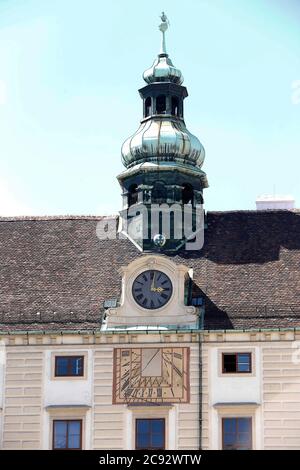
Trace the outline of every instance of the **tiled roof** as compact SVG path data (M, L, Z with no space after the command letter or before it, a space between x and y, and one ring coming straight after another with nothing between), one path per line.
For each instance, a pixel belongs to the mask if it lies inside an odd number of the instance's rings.
M61 217L24 217L0 219L0 331L33 330L92 330L100 327L104 300L119 298L121 287L120 268L142 255L128 239L99 240L96 235L96 224L102 217L65 216ZM205 233L205 243L202 251L183 251L171 257L173 261L193 268L195 294L205 296L205 329L231 329L300 327L300 215L298 211L281 211L252 211L208 212L207 217L208 228Z

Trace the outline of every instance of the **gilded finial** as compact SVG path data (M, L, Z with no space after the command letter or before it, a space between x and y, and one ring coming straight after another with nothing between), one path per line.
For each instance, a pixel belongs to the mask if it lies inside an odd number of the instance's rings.
M162 22L166 22L168 25L168 22L169 24L168 19L164 12L163 11L160 17L162 21Z
M167 53L166 46L165 37L165 33L167 30L169 25L169 21L164 11L159 16L161 21L158 27L162 35L160 52L154 62L152 66L144 72L143 77L147 84L158 82L171 82L176 84L181 85L183 81L183 77L181 72L178 68L173 65L172 61Z
M160 18L162 22L159 26L159 29L162 33L162 38L161 49L160 54L167 54L166 50L165 33L168 28L169 24L168 18L164 12L163 11L160 17Z

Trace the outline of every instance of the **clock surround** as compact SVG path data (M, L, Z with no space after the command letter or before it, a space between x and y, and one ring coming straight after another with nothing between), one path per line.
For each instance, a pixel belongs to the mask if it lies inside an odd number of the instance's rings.
M120 273L122 277L122 283L120 305L114 308L111 308L106 311L106 320L102 327L103 329L116 328L121 328L152 327L157 328L161 327L175 329L193 329L198 328L199 322L199 316L196 307L185 304L185 287L189 279L193 274L190 268L181 264L177 264L169 258L158 255L144 255L139 257L126 266L120 268ZM154 270L163 272L168 276L172 284L172 294L168 302L163 306L156 309L148 309L141 306L135 301L132 293L132 289L134 282L139 275L147 270Z

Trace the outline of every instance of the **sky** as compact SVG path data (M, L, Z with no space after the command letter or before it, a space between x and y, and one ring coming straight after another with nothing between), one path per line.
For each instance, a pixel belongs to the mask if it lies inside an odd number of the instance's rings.
M255 209L255 198L261 194L292 194L296 200L296 207L300 206L300 0L295 0L156 0L109 0L0 0L0 216L31 215L83 215L116 213L121 207L121 190L115 176L123 170L120 151L123 141L137 129L142 115L142 103L137 90L144 85L142 74L152 63L160 49L159 15L164 10L171 24L166 36L168 52L173 62L183 73L189 96L185 102L185 121L188 129L200 139L207 153L203 168L207 174L210 187L205 190L205 209L210 210Z

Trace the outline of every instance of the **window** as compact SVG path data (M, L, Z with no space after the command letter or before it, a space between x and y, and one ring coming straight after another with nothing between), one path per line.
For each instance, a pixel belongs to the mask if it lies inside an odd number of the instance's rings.
M223 373L251 373L251 353L223 353L222 358L222 369Z
M78 450L82 449L82 420L53 420L53 449L58 450L70 449L71 450Z
M203 304L203 298L201 297L192 297L191 301L191 305L196 306L202 306Z
M166 111L166 96L162 95L159 95L156 99L156 113L159 114L164 114Z
M55 377L82 377L84 374L84 356L55 356Z
M241 417L235 418L232 417L228 418L222 418L222 446L223 450L252 450L252 418L248 417Z
M148 449L165 450L165 419L136 419L136 449Z

